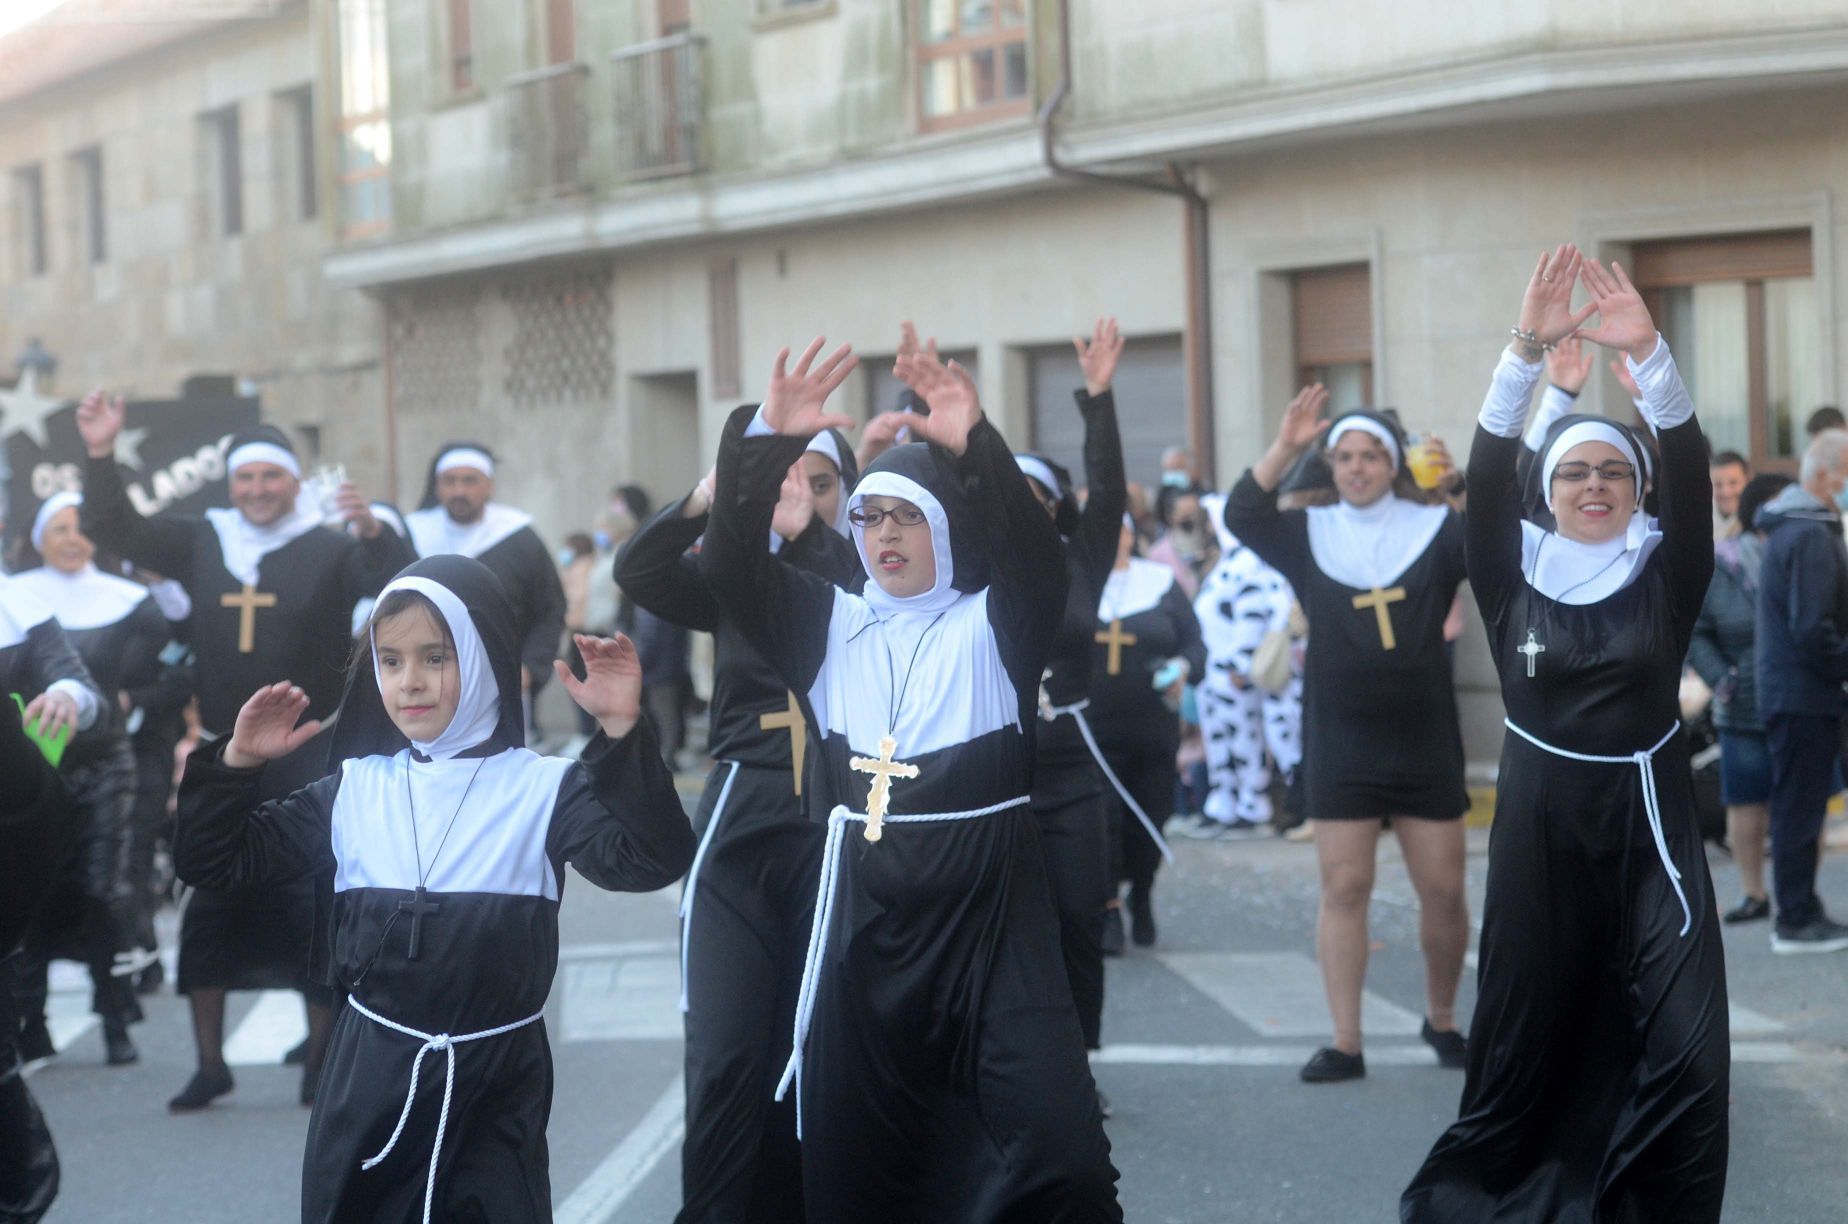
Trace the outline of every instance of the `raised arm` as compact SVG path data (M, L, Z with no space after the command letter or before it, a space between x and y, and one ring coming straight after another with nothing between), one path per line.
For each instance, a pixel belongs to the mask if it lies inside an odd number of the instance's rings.
M697 558L687 552L707 529L710 497L704 480L688 495L664 507L639 528L618 553L613 565L614 582L637 604L666 621L695 631L714 632L720 620L720 607L701 576Z
M1114 318L1098 319L1091 340L1074 339L1085 381L1084 389L1074 394L1085 428L1083 451L1088 498L1080 514L1079 525L1071 544L1086 572L1100 588L1114 565L1123 516L1127 508L1127 483L1112 385L1114 372L1124 344Z
M98 388L86 395L76 411L76 423L88 457L84 477L84 501L81 511L82 531L102 549L190 586L192 579L192 526L180 519L145 519L130 502L114 457L115 445L125 420L125 401Z

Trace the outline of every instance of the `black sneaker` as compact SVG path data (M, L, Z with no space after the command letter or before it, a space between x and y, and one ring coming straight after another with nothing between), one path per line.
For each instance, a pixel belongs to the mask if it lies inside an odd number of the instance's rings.
M1132 889L1129 898L1129 906L1131 913L1131 939L1137 947L1149 947L1155 945L1157 938L1157 928L1152 911L1152 898L1147 890Z
M1319 1049L1300 1071L1300 1078L1307 1083L1333 1083L1364 1078L1366 1072L1363 1054L1348 1054L1331 1047Z
M1825 916L1801 927L1790 928L1780 924L1775 928L1771 940L1771 950L1777 954L1833 953L1848 950L1848 926L1835 922Z
M189 1112L206 1108L216 1099L231 1092L234 1087L234 1081L228 1069L222 1066L214 1070L198 1070L181 1093L169 1101L168 1107L171 1112Z
M1461 1069L1467 1066L1467 1043L1463 1035L1456 1030L1437 1031L1427 1018L1423 1023L1421 1035L1424 1041L1436 1051L1440 1066L1453 1069Z
M136 1063L139 1058L138 1050L129 1035L126 1024L118 1018L104 1021L104 1038L106 1053L106 1064L110 1066L121 1066Z
M44 1016L25 1022L20 1032L17 1041L17 1056L22 1064L29 1064L55 1058L58 1053L51 1037Z
M159 992L165 980L164 966L157 960L136 975L134 990L139 995L151 995Z
M310 1038L305 1038L282 1056L282 1066L300 1066L305 1065L310 1045Z
M1103 955L1107 957L1121 957L1125 949L1125 933L1121 906L1112 906L1106 909L1102 941L1101 944Z
M1771 908L1768 899L1763 897L1754 898L1747 896L1736 907L1722 914L1722 922L1729 924L1738 924L1767 919L1771 914Z

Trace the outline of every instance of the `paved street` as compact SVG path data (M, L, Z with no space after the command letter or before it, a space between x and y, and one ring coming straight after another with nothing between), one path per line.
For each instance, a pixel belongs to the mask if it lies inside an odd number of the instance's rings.
M1308 1088L1295 1080L1296 1067L1326 1035L1311 938L1315 897L1312 847L1265 841L1181 845L1158 890L1161 947L1112 962L1099 1082L1117 1107L1110 1127L1128 1220L1171 1223L1389 1221L1400 1189L1454 1109L1462 1074L1438 1070L1416 1036L1422 991L1410 887L1389 843L1382 863L1368 1006L1370 1078L1360 1084ZM201 1116L168 1117L163 1104L192 1066L183 1002L168 994L150 1000L141 1065L117 1072L100 1067L101 1042L83 1014L87 991L73 965L59 968L61 1058L32 1076L57 1133L65 1164L65 1191L51 1219L70 1222L241 1222L293 1218L306 1113L294 1103L298 1077L275 1061L301 1034L298 1010L290 995L243 996L233 1003L237 1093ZM551 1167L561 1222L669 1221L677 1203L680 1108L674 893L612 897L575 880L564 902L565 957L547 1016L558 1066ZM1733 1153L1727 1219L1741 1224L1839 1221L1848 1190L1848 957L1773 958L1761 924L1726 932L1735 1026ZM1848 860L1825 868L1824 894L1848 912ZM1472 830L1472 906L1479 908L1487 832ZM1729 863L1714 857L1719 896L1730 903L1738 891Z

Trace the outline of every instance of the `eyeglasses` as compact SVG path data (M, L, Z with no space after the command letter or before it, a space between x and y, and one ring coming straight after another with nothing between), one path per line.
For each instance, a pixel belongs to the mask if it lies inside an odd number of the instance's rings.
M889 515L900 527L914 527L926 522L926 514L916 507L907 505L886 510L874 507L857 507L849 511L848 519L855 527L866 528L878 527Z
M1615 483L1634 478L1636 469L1631 463L1620 461L1609 461L1596 466L1595 470L1603 481ZM1586 481L1594 469L1592 464L1581 462L1563 462L1555 467L1553 475L1555 479L1571 483L1578 483Z

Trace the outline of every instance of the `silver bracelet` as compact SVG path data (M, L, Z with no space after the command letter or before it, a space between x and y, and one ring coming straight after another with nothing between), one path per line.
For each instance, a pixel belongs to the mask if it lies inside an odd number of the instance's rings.
M1553 352L1555 348L1554 344L1543 342L1536 331L1531 329L1523 330L1517 326L1510 328L1510 334L1525 345L1539 350L1543 353Z

